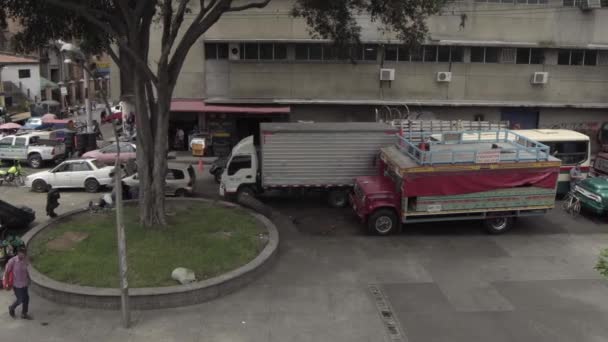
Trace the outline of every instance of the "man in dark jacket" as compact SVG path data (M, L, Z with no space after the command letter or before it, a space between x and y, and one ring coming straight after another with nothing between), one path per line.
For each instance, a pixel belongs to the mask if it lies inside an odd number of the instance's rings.
M47 196L46 210L47 216L52 217L50 218L54 218L58 215L53 211L60 205L58 201L60 197L60 194L58 190L52 188L49 184Z

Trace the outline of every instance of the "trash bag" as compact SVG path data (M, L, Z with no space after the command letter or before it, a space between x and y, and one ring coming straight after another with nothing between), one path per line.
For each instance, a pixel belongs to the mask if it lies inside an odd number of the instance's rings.
M181 267L180 267L173 270L171 275L172 279L176 280L177 281L181 284L187 284L195 281L196 280L195 276L194 271Z

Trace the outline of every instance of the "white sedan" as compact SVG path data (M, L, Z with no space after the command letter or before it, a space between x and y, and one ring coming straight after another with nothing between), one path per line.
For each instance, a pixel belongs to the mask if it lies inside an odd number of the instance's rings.
M88 192L97 192L103 186L112 185L114 166L106 166L101 162L95 159L81 159L79 160L71 160L65 161L54 168L48 171L39 172L26 177L25 186L30 187L34 191L39 192L43 192L47 191L49 185L55 188L83 188Z

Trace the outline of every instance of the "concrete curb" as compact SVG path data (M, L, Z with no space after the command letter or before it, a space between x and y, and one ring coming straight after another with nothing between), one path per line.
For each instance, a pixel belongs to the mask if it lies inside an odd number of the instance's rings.
M269 268L276 257L279 243L279 236L277 228L269 219L248 209L244 209L261 222L267 229L269 234L267 244L259 255L247 264L229 272L210 279L185 285L148 288L134 288L129 290L130 303L131 309L142 310L178 307L196 304L211 300L230 293L248 284ZM118 288L101 288L73 285L56 281L42 274L30 265L29 271L32 282L31 287L34 292L44 298L58 303L80 307L116 310L120 309L120 292ZM27 245L40 232L70 217L87 211L86 208L69 212L36 227L24 235L23 240ZM236 204L206 199L169 199L173 201L194 201L211 203L232 208L242 208Z

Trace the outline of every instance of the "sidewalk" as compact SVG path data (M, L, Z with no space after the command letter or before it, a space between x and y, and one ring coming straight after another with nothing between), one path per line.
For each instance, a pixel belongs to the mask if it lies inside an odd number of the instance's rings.
M189 151L170 151L169 154L169 162L185 163L194 165L198 164L201 159L205 165L211 165L218 157L200 157L192 156L192 153Z

